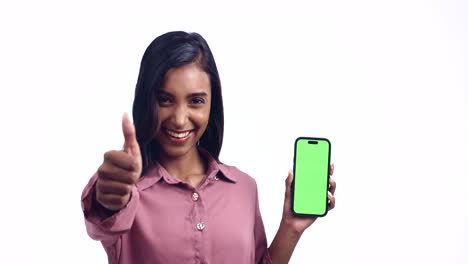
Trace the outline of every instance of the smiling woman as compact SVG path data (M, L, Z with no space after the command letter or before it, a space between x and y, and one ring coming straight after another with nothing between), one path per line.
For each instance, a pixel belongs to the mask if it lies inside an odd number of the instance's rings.
M125 141L123 150L105 152L104 161L83 191L82 204L87 230L91 238L101 241L111 263L287 263L303 231L314 222L315 218L297 217L290 212L291 192L289 191L293 176L290 172L286 181L286 191L281 225L269 249L259 207L257 188L255 180L235 167L221 163L218 158L223 140L223 107L220 81L215 62L207 43L198 33L170 32L155 39L147 49L143 57L137 83L133 108L134 125L124 114L122 126ZM334 181L330 179L330 210L334 207Z
M211 92L209 77L195 62L190 64L169 70L166 76L166 79L158 94L159 120L161 125L155 139L158 143L160 148L164 153L161 157L175 158L189 154L190 151L196 151L193 147L203 135L208 125L210 112Z
M137 139L140 144L143 163L143 173L155 163L159 154L158 147L160 143L155 137L155 133L161 133L160 128L164 120L159 116L165 113L169 113L174 110L185 111L181 100L192 99L191 105L195 105L203 100L205 107L201 107L204 111L192 111L196 117L202 113L209 113L208 117L209 123L202 129L198 129L196 136L200 146L204 148L217 160L222 146L224 121L223 105L220 79L214 58L208 45L201 35L196 33L170 32L156 38L149 46L143 56L136 88L133 110L133 117L137 134ZM201 92L207 96L194 96ZM165 127L177 131L181 128ZM172 120L178 116L171 116Z

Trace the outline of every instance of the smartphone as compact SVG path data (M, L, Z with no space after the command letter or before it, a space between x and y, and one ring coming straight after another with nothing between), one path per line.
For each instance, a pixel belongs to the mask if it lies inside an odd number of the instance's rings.
M329 176L330 162L331 144L329 140L325 138L300 137L295 140L294 163L294 178L292 184L292 212L297 215L320 216L325 216L327 213Z

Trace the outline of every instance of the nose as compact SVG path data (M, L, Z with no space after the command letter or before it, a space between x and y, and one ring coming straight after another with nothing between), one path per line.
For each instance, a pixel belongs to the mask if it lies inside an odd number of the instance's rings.
M175 129L185 129L186 124L188 119L188 110L186 107L182 106L177 106L174 111L172 117L172 122L174 126Z

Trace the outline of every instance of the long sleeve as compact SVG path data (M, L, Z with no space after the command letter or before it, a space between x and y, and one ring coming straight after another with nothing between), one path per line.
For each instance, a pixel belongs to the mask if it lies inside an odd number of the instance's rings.
M255 263L262 264L271 264L272 262L271 258L269 254L266 235L259 207L258 191L256 188L256 197L255 220L255 225L254 229L255 241Z
M137 206L139 201L139 193L136 187L133 187L130 200L126 207L110 216L103 214L94 197L95 188L95 184L97 180L97 173L95 173L86 186L83 191L81 199L81 204L85 219L85 223L88 234L92 239L101 241L104 246L108 247L117 242L119 236L126 232L131 228L135 218Z
M109 263L114 264L153 263L180 263L271 264L265 231L259 209L257 187L254 179L236 168L223 164L219 164L209 155L209 166L204 180L196 188L172 176L158 163L145 174L133 188L130 200L126 207L113 214L105 214L107 210L103 209L95 199L95 189L97 174L92 177L82 194L82 204L87 232L91 238L101 241L108 256Z

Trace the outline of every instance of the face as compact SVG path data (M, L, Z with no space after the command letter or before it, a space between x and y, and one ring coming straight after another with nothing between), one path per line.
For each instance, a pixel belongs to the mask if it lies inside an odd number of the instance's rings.
M211 103L211 88L209 76L197 65L193 63L176 68L172 68L166 74L165 81L158 94L159 114L161 125L160 129L156 136L157 141L160 143L161 153L165 158L178 158L196 151L196 144L206 130L209 119Z

